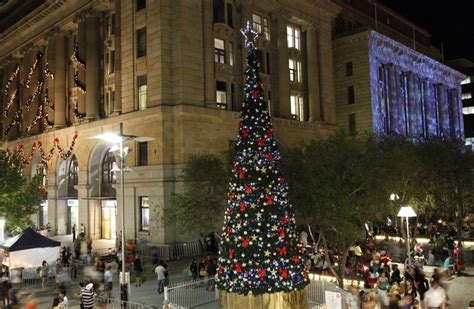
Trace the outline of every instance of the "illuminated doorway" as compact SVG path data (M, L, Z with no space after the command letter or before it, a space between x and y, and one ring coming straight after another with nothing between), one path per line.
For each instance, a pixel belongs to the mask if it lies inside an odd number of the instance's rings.
M106 239L116 239L116 224L117 208L117 204L116 200L102 200L101 223L101 238Z

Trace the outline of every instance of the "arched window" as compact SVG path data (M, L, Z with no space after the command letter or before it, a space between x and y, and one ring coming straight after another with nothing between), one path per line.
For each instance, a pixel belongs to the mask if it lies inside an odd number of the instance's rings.
M115 196L115 189L111 185L116 183L116 172L112 170L116 161L113 153L107 151L104 156L102 163L102 167L101 172L102 172L101 179L101 196Z
M67 179L68 195L69 197L73 197L77 196L77 191L74 186L78 185L78 164L77 159L75 155L74 154L71 158L67 167Z

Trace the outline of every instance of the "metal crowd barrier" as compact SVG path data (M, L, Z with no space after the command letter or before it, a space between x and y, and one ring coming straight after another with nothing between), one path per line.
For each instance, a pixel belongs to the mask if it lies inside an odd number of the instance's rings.
M218 291L215 287L215 278L208 277L203 279L188 281L170 285L166 287L165 286L164 295L165 302L169 302L169 308L191 308L213 302L218 300Z
M167 261L176 260L185 257L199 256L203 254L203 250L198 240L194 242L174 243L167 245L157 246L149 245L146 243L138 243L136 249L138 255L149 260L162 260Z
M326 303L326 291L340 293L342 307L345 307L346 300L350 293L342 289L338 286L332 283L325 280L317 280L311 279L310 283L307 288L308 298L308 304L311 305L311 308L320 308L318 307Z
M158 307L127 301L123 301L119 299L100 297L96 297L95 301L96 305L95 307L99 308L116 309L121 309L125 308L130 309L154 309L158 308Z

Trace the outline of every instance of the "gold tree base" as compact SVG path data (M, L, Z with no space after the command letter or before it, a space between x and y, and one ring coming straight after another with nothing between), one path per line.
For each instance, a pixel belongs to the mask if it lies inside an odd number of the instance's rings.
M283 292L255 295L251 294L246 295L238 294L220 290L219 293L219 308L222 309L308 309L307 298L307 293L306 289L288 292Z

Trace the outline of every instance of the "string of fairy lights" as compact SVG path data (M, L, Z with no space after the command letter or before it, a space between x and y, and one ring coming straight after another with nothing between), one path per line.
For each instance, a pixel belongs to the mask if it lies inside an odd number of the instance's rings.
M48 165L50 161L51 161L56 151L61 159L66 160L71 157L74 151L75 146L78 138L78 134L79 133L75 132L72 138L72 140L69 146L65 148L61 147L59 138L55 137L52 144L51 148L46 152L41 141L38 141L32 144L30 151L28 155L26 154L24 145L22 144L19 145L12 151L8 148L4 150L5 154L5 158L7 162L12 162L12 157L17 156L24 165L28 165L32 162L36 149L39 153L40 157L36 170L39 171L44 171L46 174L48 170Z
M6 126L4 133L6 136L13 127L22 123L24 119L23 110L29 111L34 102L43 95L43 98L38 105L35 116L31 123L26 127L25 132L28 133L42 120L45 127L51 127L55 124L48 119L48 114L47 109L48 107L54 110L54 105L51 101L48 94L48 89L44 80L39 77L37 83L37 85L32 95L26 100L24 105L16 111L10 123ZM19 98L20 90L17 82L17 88L8 96L11 88L17 78L20 71L20 66L18 63L4 87L4 95L7 96L7 102L5 105L3 112L3 118L8 119L10 109ZM35 60L28 70L28 73L23 82L23 86L30 89L31 81L40 61L43 57L43 53L38 53ZM47 62L46 61L43 72L46 79L54 79L54 75L51 71Z
M13 127L21 124L25 118L23 114L24 110L29 111L34 102L42 96L42 99L38 105L35 116L31 122L25 129L26 133L31 132L34 127L39 123L43 123L45 127L49 127L54 126L54 122L49 120L48 108L54 111L54 104L50 99L45 80L49 79L54 80L54 74L49 68L48 62L45 62L43 72L45 81L38 77L37 84L33 93L15 113L10 122L4 129L4 134L7 135ZM10 110L18 100L21 100L20 91L20 86L18 82L16 83L21 68L18 63L4 86L3 92L7 99L4 107L3 114L4 119L8 119ZM86 95L86 88L84 82L80 81L79 70L86 70L86 64L81 58L79 54L78 44L75 44L73 52L70 58L74 68L74 86L77 87L79 94ZM28 72L23 81L22 85L29 89L34 75L43 57L43 53L38 53L35 60L28 70ZM78 119L83 119L86 115L79 110L78 100L75 100L73 106L73 115ZM16 85L14 91L10 90Z

